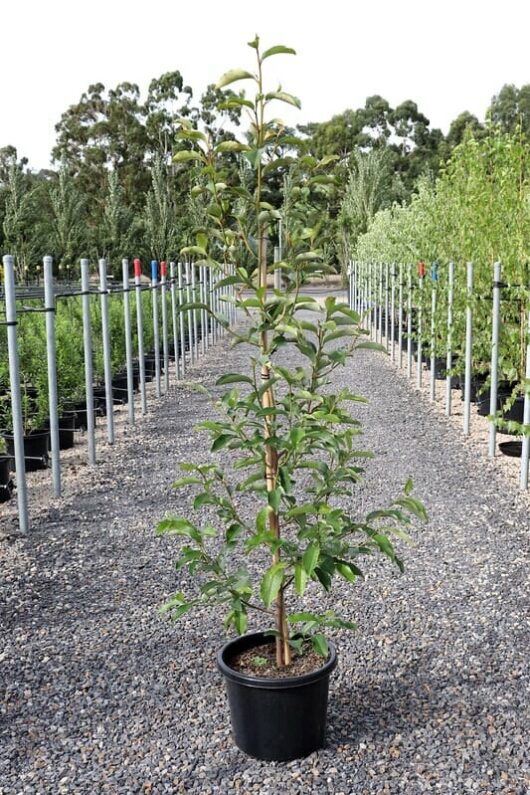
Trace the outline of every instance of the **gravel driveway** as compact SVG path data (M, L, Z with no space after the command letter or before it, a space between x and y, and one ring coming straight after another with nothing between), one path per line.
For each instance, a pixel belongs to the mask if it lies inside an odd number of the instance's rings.
M215 652L223 640L221 623L213 612L173 625L156 610L178 582L173 568L176 539L155 537L152 529L165 512L183 508L171 487L179 462L207 457L207 438L192 427L213 412L205 397L185 386L173 389L133 432L122 436L97 470L82 469L76 485L58 507L43 510L29 539L6 538L0 542L0 692L0 793L158 793L265 793L402 794L431 793L527 795L530 791L530 563L528 502L460 441L455 429L433 412L382 354L363 352L336 378L371 400L355 410L365 424L364 446L377 454L367 465L366 480L352 497L361 510L390 500L410 475L432 521L414 531L417 545L402 550L407 568L404 576L374 561L364 584L339 589L328 603L361 624L356 635L338 634L340 661L330 693L328 746L309 758L286 764L261 763L244 757L231 743L225 696L214 664ZM210 386L219 373L243 367L244 352L223 342L205 356L195 369L196 379Z

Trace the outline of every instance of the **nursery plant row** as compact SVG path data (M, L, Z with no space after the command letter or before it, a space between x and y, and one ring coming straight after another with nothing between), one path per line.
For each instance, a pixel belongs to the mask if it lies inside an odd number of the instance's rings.
M44 257L45 287L15 288L12 259L7 255L4 259L5 291L2 296L4 320L0 325L0 501L8 501L13 491L12 473L16 470L20 512L21 527L27 524L26 472L47 468L51 460L55 495L60 495L60 451L73 447L80 434L87 443L89 463L96 464L95 427L97 420L106 422L108 443L114 443L114 408L127 402L129 423L135 423L135 394L140 393L142 414L147 411L146 383L154 380L156 398L169 389L170 379L183 377L188 366L224 333L223 319L233 320L231 307L220 304L228 289L216 290L216 283L208 267L188 262L170 263L169 273L165 262L151 261L150 279L143 275L140 260L134 260L134 282L129 278L129 260L123 260L123 282L115 283L107 279L105 260L100 260L97 273L85 259L81 263L81 282L66 285L53 280L51 257ZM17 457L17 432L20 446Z
M478 267L472 262L418 262L415 266L354 261L349 266L350 305L366 316L372 336L378 341L384 342L392 357L421 388L424 376L430 378L430 396L433 401L444 381L446 415L452 414L452 390L461 390L464 403L463 430L467 436L470 432L473 404L479 414L489 419L489 455L496 456L498 431L505 436L499 447L504 454L521 456L521 488L528 488L528 463L530 431L530 308L528 286L517 278L517 283L504 282L502 263L497 261L489 270L484 266Z

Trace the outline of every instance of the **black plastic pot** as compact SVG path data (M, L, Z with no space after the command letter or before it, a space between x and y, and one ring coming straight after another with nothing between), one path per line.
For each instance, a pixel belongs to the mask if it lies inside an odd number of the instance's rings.
M497 412L502 409L504 404L510 397L515 385L507 382L501 382L498 386L496 409ZM491 390L489 386L481 391L477 399L478 413L482 416L488 416L490 413Z
M76 430L87 430L87 417L86 400L81 400L72 404L72 409L75 413L76 417L75 419L74 426Z
M49 431L40 429L32 432L24 438L24 449L25 467L26 471L34 471L47 468L49 457ZM16 469L14 456L15 452L14 447L14 436L5 434L4 437L7 447L7 451L12 463L11 466Z
M125 404L128 399L128 395L127 372L121 372L112 377L112 381L113 397L114 403Z
M74 433L77 421L77 413L73 410L65 410L59 418L59 448L62 450L74 447ZM45 427L49 432L50 426L50 420L48 419L45 423Z
M238 672L230 666L230 661L239 653L266 643L273 643L274 639L261 632L240 637L226 644L218 653L217 664L225 679L230 709L233 734L236 745L249 756L268 761L283 761L304 757L323 746L325 739L329 678L337 663L335 647L330 643L330 656L320 669L304 675L280 679L260 678Z
M503 411L502 418L506 421L514 421L522 424L524 416L524 396L520 395L515 398L513 405L507 410Z
M481 392L488 377L488 375L479 373L471 377L470 401L475 403L479 401L481 396L479 393ZM465 393L465 376L463 373L460 377L460 386L462 393L462 399L464 399Z
M522 457L522 441L518 440L512 441L499 443L499 448L502 453L510 457Z
M11 460L9 456L0 455L0 503L7 502L11 497L13 489L13 482L11 478Z

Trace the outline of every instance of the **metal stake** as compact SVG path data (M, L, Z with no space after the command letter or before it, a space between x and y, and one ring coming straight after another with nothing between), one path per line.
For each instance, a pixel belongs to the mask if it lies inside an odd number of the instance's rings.
M181 372L184 377L186 370L186 343L184 321L184 315L181 308L185 301L183 289L183 279L182 264L179 260L178 265L178 280L179 302L179 312L180 334L181 360Z
M160 262L161 286L162 318L163 357L164 365L164 387L166 395L169 390L169 354L168 333L167 310L167 265L165 261Z
M5 306L7 330L10 388L15 460L18 510L19 529L21 533L27 534L29 526L24 443L24 434L20 382L19 361L17 337L16 302L14 270L15 263L13 255L3 255L4 273Z
M129 286L129 261L125 257L122 261L123 310L124 308L124 326L126 361L127 383L128 411L128 421L131 425L135 425L134 389L132 349L132 339L130 309Z
M447 346L446 369L446 415L451 417L452 405L452 377L450 373L452 366L452 337L453 315L454 270L454 262L450 261L448 268L447 329Z
M175 262L171 261L170 266L171 294L172 318L173 344L174 348L174 355L176 380L179 380L180 376L180 366L178 322L177 313L177 297L176 292L177 288L175 270Z
M55 317L55 298L53 284L53 260L51 256L44 256L43 261L44 283L44 303L46 318L47 360L49 403L50 432L53 488L55 497L61 497L61 490L58 402L57 383L56 356Z
M417 387L421 389L422 383L422 367L423 363L422 358L422 333L423 329L422 327L423 319L422 315L423 301L423 290L424 276L420 275L419 278L419 295L418 318L418 328L417 351Z
M197 318L197 310L194 308L192 311L192 316L194 335L194 341L195 359L197 360L199 357L198 325ZM196 294L196 273L195 262L190 263L191 274L192 296L192 302L196 303L197 299Z
M403 267L401 263L399 266L399 286L398 309L398 338L399 360L399 368L401 369L403 365Z
M93 388L93 373L91 327L90 296L89 263L89 259L81 259L81 284L83 319L84 357L85 369L85 383L87 426L88 458L90 466L96 464L95 439L95 422Z
M160 348L158 309L158 264L157 260L151 260L151 284L152 306L153 332L155 364L155 394L158 399L161 395Z
M472 359L472 344L473 340L472 333L472 325L473 315L472 308L473 286L473 262L467 262L467 295L466 318L465 365L465 380L464 403L464 434L467 436L470 432L470 417L471 395Z
M100 289L100 299L101 309L104 368L105 396L107 412L107 438L110 445L114 444L114 415L113 400L112 377L108 303L107 272L107 264L105 258L100 258L99 263Z
M489 428L489 438L488 453L489 457L494 457L496 452L496 427L495 418L497 410L498 382L498 360L500 325L500 304L501 292L500 288L501 276L501 263L497 261L494 265L493 288L492 327L491 372L490 393L490 414L492 417Z
M526 432L522 440L522 447L520 477L520 487L524 490L528 489L530 446L530 436L526 434L530 431L530 396L529 392L530 388L530 311L528 311L527 322L527 341L526 358L525 381L525 390L523 414L523 425Z
M407 308L407 374L410 379L412 376L412 293L413 287L412 270L412 266L409 264L408 273L408 285Z
M436 301L437 303L436 289L438 276L437 263L433 263L431 273L432 278L431 299L431 325L430 330L431 334L430 341L430 400L434 401L436 397L436 360L435 355L436 333Z
M137 330L138 344L139 367L140 385L142 413L144 416L147 412L146 384L145 375L145 357L143 333L142 291L141 290L141 261L137 257L134 261L135 292L136 298Z

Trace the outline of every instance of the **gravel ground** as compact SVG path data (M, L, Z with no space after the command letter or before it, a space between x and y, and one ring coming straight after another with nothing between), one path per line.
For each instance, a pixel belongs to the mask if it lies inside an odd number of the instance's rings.
M170 486L180 460L203 460L208 442L191 427L212 412L206 398L185 385L173 389L133 431L123 434L95 471L85 466L61 502L46 502L27 541L8 534L0 543L1 652L0 793L212 793L331 794L500 793L518 795L530 793L530 718L529 519L526 499L470 445L464 445L456 428L428 405L382 355L364 351L336 378L371 400L355 409L365 424L364 445L378 454L367 466L365 482L353 495L359 510L388 502L410 475L432 518L429 525L415 529L416 546L405 548L406 574L399 576L389 566L373 562L364 584L343 587L327 602L361 624L358 633L337 635L340 663L331 685L328 747L308 758L285 764L263 763L246 758L231 743L225 695L215 667L215 652L223 640L222 627L214 612L173 624L158 614L157 607L178 583L173 567L176 539L155 537L152 529L165 512L184 508ZM245 351L222 344L202 358L195 377L208 386L220 372L240 366Z

